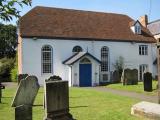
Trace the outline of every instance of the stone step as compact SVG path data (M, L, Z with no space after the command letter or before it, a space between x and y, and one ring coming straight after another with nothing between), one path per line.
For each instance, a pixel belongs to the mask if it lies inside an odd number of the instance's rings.
M136 104L132 106L131 110L131 114L137 116L141 116L149 119L156 120L160 120L160 105L155 103L152 103L143 101L141 102Z

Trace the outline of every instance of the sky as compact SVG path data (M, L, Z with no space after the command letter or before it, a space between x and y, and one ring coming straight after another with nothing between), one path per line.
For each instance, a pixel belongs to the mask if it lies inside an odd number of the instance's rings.
M32 6L24 6L23 9L19 7L17 7L21 12L20 16L21 15L22 16L28 12L30 10L36 6L44 6L61 8L76 9L81 10L94 11L110 13L116 13L123 14L127 15L136 20L141 16L146 15L144 14L148 15L149 21L150 22L155 20L160 19L160 0L32 0ZM9 23L16 24L17 19L13 18L15 19Z

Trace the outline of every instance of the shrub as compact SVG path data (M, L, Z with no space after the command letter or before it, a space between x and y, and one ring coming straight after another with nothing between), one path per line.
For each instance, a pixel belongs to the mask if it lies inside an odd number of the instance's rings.
M115 64L113 64L113 65L115 69L115 70L119 72L119 83L121 80L121 78L124 67L124 58L122 56L118 56L120 57L116 60Z
M10 72L10 77L12 82L17 82L18 76L18 63L17 56L16 54L16 59L13 67Z
M10 76L10 72L14 65L15 59L13 58L3 58L1 59L0 60L0 80L3 82L7 82L11 81Z

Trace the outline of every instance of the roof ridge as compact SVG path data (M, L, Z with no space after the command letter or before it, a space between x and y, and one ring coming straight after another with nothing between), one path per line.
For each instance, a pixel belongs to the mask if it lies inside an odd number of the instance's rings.
M102 11L96 11L92 10L94 11L90 10L79 9L69 8L63 8L57 7L43 6L37 6L32 9L37 8L45 8L52 9L65 10L75 11L84 12L96 13L103 14L110 14L123 16L130 17L128 18L133 19L131 17L125 14L117 13L108 12Z
M148 25L156 22L160 22L160 19L158 19L153 21L152 21L148 23Z

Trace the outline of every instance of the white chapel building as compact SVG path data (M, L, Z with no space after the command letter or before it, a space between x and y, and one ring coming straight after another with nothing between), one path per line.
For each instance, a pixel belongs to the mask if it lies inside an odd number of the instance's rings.
M126 15L111 13L106 13L86 11L66 9L43 7L38 6L29 11L28 13L21 17L19 24L18 53L18 64L19 74L26 74L33 75L37 76L40 84L43 85L45 80L51 76L56 75L60 76L64 80L68 80L70 86L93 86L98 85L101 83L105 83L112 82L112 74L115 69L114 65L117 59L121 56L124 58L125 68L137 69L139 73L139 80L142 80L144 70L146 69L153 74L154 77L157 74L156 67L153 63L156 58L155 47L154 43L156 42L152 35L146 27L145 29L145 25L147 21L147 17L143 17L143 19L135 21L131 18Z

